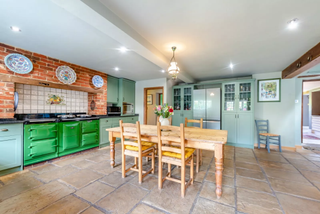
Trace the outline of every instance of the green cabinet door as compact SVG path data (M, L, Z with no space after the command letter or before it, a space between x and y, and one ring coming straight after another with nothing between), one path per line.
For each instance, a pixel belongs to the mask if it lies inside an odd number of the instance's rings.
M53 139L48 139L36 141L31 142L29 147L30 149L30 154L28 154L28 157L31 159L37 158L41 156L50 154L55 153L57 152L58 142L59 141L55 138L51 138Z
M228 144L232 145L234 146L237 141L237 127L236 118L236 114L231 113L229 114L223 114L222 117L222 130L227 130L228 132L227 140Z
M58 127L56 123L47 123L43 124L35 124L27 125L25 126L25 130L28 134L28 139L34 141L44 139L53 138L57 137L57 135Z
M238 129L237 134L237 145L241 147L248 147L253 148L253 135L254 135L253 131L254 124L252 116L252 114L244 113L240 114L238 114L236 121L237 121L237 125Z
M86 146L96 144L98 144L99 140L99 137L97 132L93 132L93 133L82 134L81 145L82 146Z
M119 79L111 76L108 76L107 91L107 102L110 103L118 103L119 99Z
M100 147L104 147L109 145L109 132L105 130L111 128L112 128L111 124L108 125L100 125Z
M19 134L14 135L10 136L1 136L1 132L0 135L0 176L18 171L22 170L23 166L22 159L23 155L22 152L22 127L16 126L21 129Z
M135 102L135 82L130 80L123 79L122 85L123 89L123 100L121 101L128 103L134 104Z
M67 153L67 150L74 149L78 149L80 146L80 139L81 135L80 128L80 122L63 122L59 124L60 128L60 134L59 151L59 155L63 154L63 155Z

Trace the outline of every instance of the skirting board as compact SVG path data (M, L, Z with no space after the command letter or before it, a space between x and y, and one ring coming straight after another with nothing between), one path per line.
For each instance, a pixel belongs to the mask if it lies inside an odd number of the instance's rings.
M296 151L297 146L293 147L289 147L284 146L280 147L283 149L282 150L294 152ZM270 147L270 149L274 149L279 150L279 146L277 145L275 145L271 144ZM265 146L265 144L260 144L260 148L264 148ZM254 145L255 149L256 147L257 149L258 145L256 142Z

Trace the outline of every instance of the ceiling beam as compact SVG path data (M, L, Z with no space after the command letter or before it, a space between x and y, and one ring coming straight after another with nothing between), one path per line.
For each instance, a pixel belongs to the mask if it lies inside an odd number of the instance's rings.
M282 79L289 79L295 77L311 68L320 63L320 43L317 44L317 45L312 48L302 56L282 71Z
M126 47L131 50L135 52L156 65L162 69L166 70L169 65L169 60L157 49L148 41L130 26L110 10L103 4L99 1L85 0L67 0L69 1L61 0L52 0L52 1L72 14L97 29ZM187 83L192 83L195 81L193 77L186 72L181 65L180 72L178 78L183 81Z

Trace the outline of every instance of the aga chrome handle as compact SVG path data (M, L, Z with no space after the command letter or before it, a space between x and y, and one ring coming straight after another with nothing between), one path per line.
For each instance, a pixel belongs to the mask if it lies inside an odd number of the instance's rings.
M1 129L1 132L6 132L10 130L7 129Z
M93 121L91 120L86 121L89 123Z

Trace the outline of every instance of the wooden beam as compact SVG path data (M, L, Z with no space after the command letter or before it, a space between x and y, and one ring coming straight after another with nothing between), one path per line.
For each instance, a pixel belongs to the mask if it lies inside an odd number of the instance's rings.
M305 76L298 76L298 78L305 78L316 77L320 76L320 75L307 75Z
M298 59L282 71L282 79L289 79L295 77L300 74L311 68L320 63L320 43L319 43L311 49Z
M78 86L75 86L63 84L54 83L46 81L39 80L22 77L10 75L2 74L0 74L0 80L4 82L11 82L24 84L40 86L44 87L48 87L62 89L71 90L88 92L89 93L95 93L93 94L99 93L103 93L103 90L101 89L96 89Z

